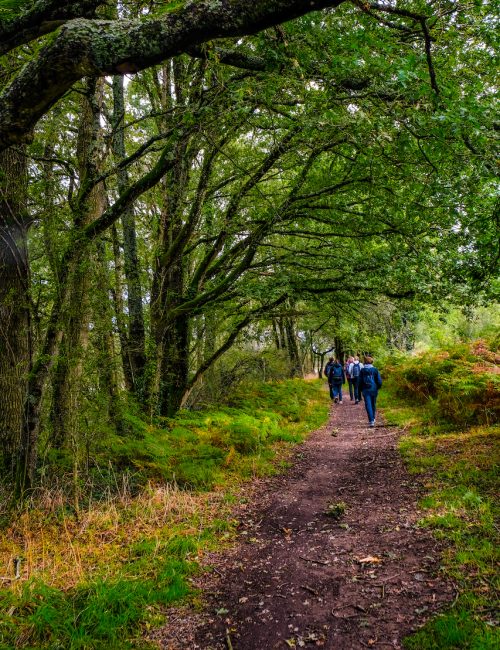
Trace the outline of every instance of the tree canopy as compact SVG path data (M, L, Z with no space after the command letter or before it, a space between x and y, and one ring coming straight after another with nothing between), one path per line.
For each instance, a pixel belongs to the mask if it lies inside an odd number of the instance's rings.
M39 447L81 452L104 412L107 425L127 435L124 405L130 399L149 417L168 416L199 399L201 387L221 386L221 360L236 344L260 351L270 346L286 358L287 374L299 375L314 354L360 348L366 330L372 328L394 342L421 305L467 304L492 298L498 288L499 228L495 148L498 130L491 59L497 40L492 3L336 2L211 0L115 3L0 0L0 171L0 301L0 383L2 452L6 472L16 476L19 490L36 483Z

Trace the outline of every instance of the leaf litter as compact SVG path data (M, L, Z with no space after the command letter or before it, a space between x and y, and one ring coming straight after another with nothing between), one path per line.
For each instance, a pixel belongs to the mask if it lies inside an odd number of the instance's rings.
M284 475L254 480L233 513L245 533L232 549L205 555L206 569L195 581L204 601L204 609L172 608L167 613L167 624L149 635L164 650L259 650L279 648L320 647L338 650L353 650L369 647L403 648L402 640L455 597L453 585L444 581L439 574L441 547L428 530L416 525L421 516L417 506L420 487L408 475L396 447L399 431L393 428L368 429L363 408L345 402L332 408L329 424L315 432L298 448L290 469ZM331 507L341 505L339 516L332 516ZM223 615L209 616L217 610ZM168 619L176 621L169 627Z

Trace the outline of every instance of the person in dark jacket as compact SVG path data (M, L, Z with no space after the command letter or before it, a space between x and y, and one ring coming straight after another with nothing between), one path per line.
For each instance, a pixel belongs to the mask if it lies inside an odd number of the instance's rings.
M353 401L354 397L354 384L350 372L350 368L354 360L354 356L349 356L344 366L344 370L346 377L349 389L350 400Z
M328 369L328 379L330 387L330 395L335 403L342 403L342 385L345 384L346 379L344 369L341 363L336 358Z
M349 373L353 386L354 392L355 404L358 404L361 400L361 395L359 387L359 379L360 371L363 366L360 362L358 356L355 356L352 362L349 367Z
M376 405L378 391L382 386L382 379L380 373L377 368L373 366L373 358L369 356L364 356L364 367L360 370L359 381L359 388L363 395L370 427L375 427Z
M332 385L330 381L329 373L331 368L332 367L334 362L334 358L330 357L324 369L324 374L328 381L330 393L330 397L333 401L334 397L333 394Z

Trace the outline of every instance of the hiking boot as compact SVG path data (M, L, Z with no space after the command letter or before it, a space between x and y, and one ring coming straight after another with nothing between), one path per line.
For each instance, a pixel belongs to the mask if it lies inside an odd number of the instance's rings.
M375 421L371 421L369 424L370 427L375 427Z
M335 397L334 399L334 403L338 403L339 399L338 401L338 397Z

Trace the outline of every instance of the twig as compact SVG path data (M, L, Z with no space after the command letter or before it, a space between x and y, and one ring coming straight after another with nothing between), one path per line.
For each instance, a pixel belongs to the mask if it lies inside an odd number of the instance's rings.
M382 578L384 579L384 583L388 582L388 581L398 577L402 574L400 572L399 574L395 574L386 578Z
M229 632L229 629L226 629L226 640L228 648L228 650L234 650L231 640Z
M307 558L299 555L299 558L303 560L308 562L315 563L323 565L328 565L331 563L328 561L324 561L312 559Z
M305 590L306 590L315 595L318 596L319 594L316 590L306 585L301 585L301 587Z

